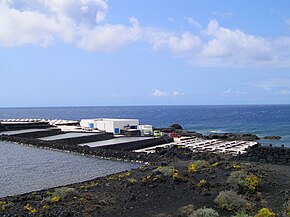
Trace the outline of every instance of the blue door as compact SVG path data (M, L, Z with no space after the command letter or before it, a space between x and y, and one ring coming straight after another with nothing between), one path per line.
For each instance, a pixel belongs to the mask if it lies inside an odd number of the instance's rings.
M94 123L89 123L89 127L90 129L94 129Z
M115 134L119 134L120 133L120 129L119 128L115 128L114 131Z

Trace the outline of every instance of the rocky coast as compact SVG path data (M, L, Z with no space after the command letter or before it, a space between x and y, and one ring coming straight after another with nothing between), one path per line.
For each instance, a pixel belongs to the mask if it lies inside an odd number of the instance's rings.
M158 148L155 154L134 153L127 148L117 150L96 148L85 146L79 146L66 140L60 142L39 140L34 138L29 138L1 135L0 140L8 141L32 145L41 148L57 149L81 154L106 158L142 162L147 163L133 170L98 178L85 182L8 197L0 199L0 215L5 216L154 216L158 217L167 216L233 216L277 216L288 217L290 213L290 199L289 195L290 177L290 152L288 148L280 148L255 146L246 153L236 156L221 154L193 152L187 148L176 146L168 148ZM156 144L171 141L169 137L161 137L160 140L154 140ZM188 132L175 126L177 132L191 135L196 132ZM100 139L105 139L111 135L100 134ZM141 147L146 145L139 141L135 146ZM261 215L266 212L269 215Z

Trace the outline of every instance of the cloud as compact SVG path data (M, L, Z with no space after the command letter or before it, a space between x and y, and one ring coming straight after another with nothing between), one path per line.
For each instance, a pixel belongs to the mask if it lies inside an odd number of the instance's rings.
M91 51L106 52L115 50L132 43L144 43L149 45L153 49L158 51L169 52L175 57L182 58L194 67L246 68L244 67L259 68L265 67L270 68L290 68L290 36L283 36L275 38L267 38L247 33L239 29L232 29L220 25L217 20L211 20L204 29L199 22L190 17L185 18L189 23L199 29L198 33L193 33L190 31L167 31L163 29L140 25L137 19L133 17L129 19L129 24L111 24L106 21L106 16L109 8L107 0L0 0L0 47L13 47L31 44L46 47L58 40L59 41L72 44L79 48ZM232 13L226 13L226 16L232 16ZM285 23L290 23L289 18ZM213 14L218 15L215 11Z
M192 50L200 46L200 41L199 37L194 35L189 32L185 32L181 34L178 34L170 32L166 32L150 28L146 28L144 32L145 32L145 40L149 42L155 50L161 50L159 49L168 50L175 54L181 54Z
M285 95L290 95L290 89L286 89L279 91L278 94Z
M185 94L178 91L173 91L172 96L183 96Z
M290 86L290 79L288 78L268 78L270 79L266 79L258 81L254 83L249 84L251 85L260 88L265 89L263 90L271 91L277 89L281 89L288 88L289 90Z
M245 95L248 93L244 91L240 91L229 89L228 89L223 91L218 95L223 96L238 96Z
M80 48L92 51L110 51L137 40L140 34L140 28L137 18L130 18L130 22L131 26L116 24L115 25L102 23L105 19L108 8L107 0L16 0L2 0L0 3L0 46L5 47L10 47L21 46L27 44L31 44L40 45L45 47L57 40L61 40L66 43L74 43Z
M262 89L268 93L282 95L290 95L290 79L288 78L268 78L270 79L266 79L258 81L254 83L251 83L247 84L261 89Z
M185 20L190 24L199 29L203 28L202 27L202 25L197 21L191 17L185 17Z
M173 32L168 32L155 28L143 28L143 39L151 45L156 50L168 50L175 56L184 58L188 63L194 67L209 67L232 68L244 68L248 67L253 68L261 68L265 67L272 68L290 68L290 37L281 37L273 39L256 36L252 34L248 34L238 29L231 29L220 26L217 20L211 20L205 29L201 29L200 33L195 35L188 31L179 33Z
M233 16L235 14L232 12L228 12L220 13L222 12L211 11L210 13L211 15L223 18L229 18Z
M155 89L152 91L152 95L155 97L175 97L184 95L185 94L178 91L169 92L157 89Z
M138 22L135 18L131 18L130 21L133 26L129 27L122 25L110 25L108 24L100 26L96 26L92 28L85 27L80 30L80 39L78 43L78 47L81 48L92 51L110 51L115 50L131 42L138 40L141 36L141 30Z
M233 30L225 28L219 26L219 24L215 19L209 22L206 33L210 38L204 45L199 56L199 58L196 63L208 65L212 64L214 66L249 66L266 65L270 62L274 60L271 52L271 45L268 41L263 38L254 36L255 35L246 34L239 30Z
M154 91L153 89L152 95L155 97L164 97L169 96L169 93L168 92L157 89L155 89Z

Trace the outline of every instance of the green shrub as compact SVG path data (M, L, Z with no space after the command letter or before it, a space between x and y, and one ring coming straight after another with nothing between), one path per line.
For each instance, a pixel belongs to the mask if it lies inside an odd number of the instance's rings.
M189 204L191 205L184 206L178 209L176 215L176 216L181 217L187 217L194 212L194 208L193 205Z
M62 199L63 199L68 196L72 195L76 195L77 193L76 189L67 187L63 187L55 189L54 193L52 193L53 198L54 197L57 196L61 198Z
M190 163L188 167L188 173L192 173L196 172L197 169L195 164L194 163Z
M239 189L242 190L248 191L253 193L254 192L255 192L260 183L260 179L255 175L252 174L248 175L245 171L241 170L239 171L233 171L230 175L227 180L227 183L231 186Z
M250 175L245 178L246 184L245 182L245 187L248 191L253 193L254 192L255 192L257 188L260 184L260 179L255 175Z
M247 173L245 171L241 170L239 171L233 171L230 175L227 180L227 184L228 184L233 187L244 187L246 183L245 178L247 177Z
M219 216L218 212L211 208L202 208L198 209L191 214L190 217L219 217Z
M173 173L178 173L178 171L176 170L174 166L163 166L165 167L160 166L159 167L153 170L153 172L158 172L162 173L162 175L167 177L171 177L175 174Z
M230 211L235 211L239 210L245 206L246 200L240 195L233 191L221 191L214 201L220 208Z
M58 202L69 196L74 196L78 195L78 193L76 189L67 187L63 187L55 189L53 193L48 197L43 200L43 202L47 202L54 203Z
M268 208L263 208L261 209L257 212L259 213L254 216L255 217L274 217L276 216L274 212L273 212Z
M189 164L188 168L188 172L191 173L193 173L199 170L205 170L209 169L211 165L210 164L210 163L204 160L198 160L194 161L195 162Z
M0 201L0 211L4 211L14 205L13 204L12 202Z
M240 211L238 212L234 215L230 217L252 217L249 215L244 211Z
M37 211L37 209L32 206L32 205L28 203L28 205L27 203L24 207L24 210L31 213L36 213Z
M210 168L210 163L208 161L202 160L197 160L193 162L196 166L197 170L208 169Z
M132 185L136 184L138 181L134 178L129 178L128 181L129 184Z

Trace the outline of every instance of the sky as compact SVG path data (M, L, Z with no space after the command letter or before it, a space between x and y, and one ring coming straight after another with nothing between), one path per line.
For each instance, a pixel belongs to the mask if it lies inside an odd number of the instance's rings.
M0 0L0 107L89 106L166 105L280 104L290 104L290 0L273 1L265 0L205 0L201 1L185 0L67 0Z

